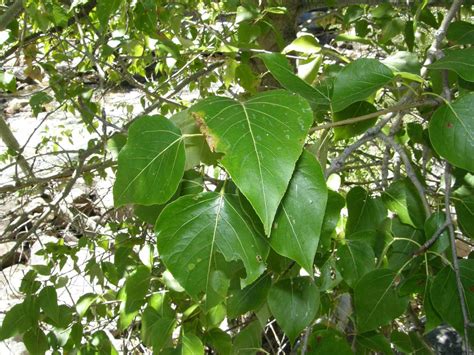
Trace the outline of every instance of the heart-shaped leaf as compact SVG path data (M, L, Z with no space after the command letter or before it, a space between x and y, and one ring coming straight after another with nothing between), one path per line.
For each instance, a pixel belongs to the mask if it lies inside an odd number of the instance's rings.
M119 154L116 180L113 191L115 205L119 206L129 203L134 203L143 205L162 204L171 198L177 189L184 172L185 158L185 152L182 134L169 120L162 116L145 116L140 118L130 126L127 144L123 147Z
M267 299L269 307L276 320L290 340L292 344L304 328L308 326L314 319L319 308L320 298L318 289L312 280L308 277L298 277L296 278L286 279L279 281L271 287Z
M169 205L162 211L155 227L158 243L159 254L163 262L176 279L189 294L198 300L203 292L206 296L206 308L211 307L220 301L219 297L225 292L214 293L218 290L222 291L223 285L223 274L216 259L219 253L228 262L235 260L244 263L247 274L243 284L249 284L256 280L265 269L264 261L268 253L266 242L260 231L256 230L246 213L241 206L237 197L233 195L227 195L210 192L192 196L183 196Z
M361 333L375 329L380 326L388 323L403 313L408 303L409 297L400 297L396 288L396 281L397 275L394 271L387 269L377 269L368 273L359 280L354 290L354 301L357 318L357 330Z
M470 93L461 97L449 105L445 105L437 109L430 120L429 133L431 142L436 152L455 166L474 172L474 121L472 118L472 112L474 112L474 93Z
M304 141L313 120L312 112L307 102L301 97L283 90L276 90L261 93L244 102L239 102L229 98L221 97L214 97L203 100L190 109L201 125L201 129L207 137L209 143L217 151L223 153L222 164L230 175L237 186L247 198L263 222L266 234L269 234L273 220L280 202L284 195L294 170L296 162L301 154Z
M375 265L375 257L373 249L367 242L360 240L347 240L345 244L338 247L337 254L338 258L336 262L339 270L345 281L349 286L353 287L360 278L370 271L374 269Z
M309 152L304 151L296 166L294 174L275 218L271 235L271 246L278 253L294 260L311 274L313 270L313 263L318 245L327 199L327 188L322 170L317 160Z
M364 100L393 79L393 72L385 65L375 59L362 58L354 61L346 66L336 77L334 84L332 107L334 112L341 111L353 103Z

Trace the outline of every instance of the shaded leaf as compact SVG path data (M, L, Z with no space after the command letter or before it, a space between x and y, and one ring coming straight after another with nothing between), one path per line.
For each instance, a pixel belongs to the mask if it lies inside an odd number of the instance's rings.
M338 258L336 263L341 274L345 281L349 286L354 287L357 281L368 272L374 269L375 265L375 256L372 247L366 242L359 240L346 240L346 244L339 246L337 250L337 256Z
M351 348L347 342L344 335L334 329L329 328L315 331L311 336L308 345L308 354L327 354L348 355L353 354Z
M280 326L293 344L299 335L314 319L318 311L320 301L319 290L309 277L298 277L294 278L281 280L272 286L269 292L267 302L272 313Z
M39 303L42 309L48 317L52 319L54 322L58 322L60 316L59 311L59 307L57 301L57 294L56 289L52 286L47 286L40 291L39 298Z
M313 263L318 245L327 199L327 189L324 176L321 167L313 155L305 150L299 160L288 188L275 218L270 238L271 246L277 253L294 260L311 274L313 270Z
M455 72L466 81L473 82L474 80L474 47L471 47L463 49L458 49L446 51L446 55L429 66L429 68L434 69L444 69L451 70Z
M231 290L227 302L227 310L229 318L235 318L240 315L244 314L251 311L254 311L261 307L266 300L268 291L271 285L271 278L267 275L265 275L243 289Z
M375 231L386 216L387 212L380 198L372 198L367 191L360 187L354 187L348 192L346 199L347 203L348 215L346 226L346 235L349 235L358 231L368 231L370 230Z
M346 125L334 127L334 139L337 140L347 139L356 136L365 132L369 128L374 125L378 118L373 118L366 120ZM343 110L333 114L333 122L342 121L351 118L361 116L372 113L377 111L375 106L365 101L360 101L352 104Z
M447 31L447 36L446 34L448 40L456 43L461 45L468 44L474 44L474 24L464 21L455 21L450 24Z
M50 346L49 347L48 339L44 333L40 328L36 327L27 331L23 336L23 341L26 347L30 354L44 354L48 350Z
M172 335L177 321L173 318L167 316L163 317L160 312L148 306L143 312L142 317L141 338L145 345L152 346L154 352L158 353L171 342Z
M362 277L355 287L354 292L354 304L357 317L357 328L360 333L376 329L378 327L387 324L395 318L401 315L405 310L409 300L409 297L400 297L396 289L397 275L394 271L387 269L377 269L368 273Z
M464 235L474 240L474 191L471 190L464 186L463 186L455 191L453 198L454 203L456 211L458 223L460 228Z

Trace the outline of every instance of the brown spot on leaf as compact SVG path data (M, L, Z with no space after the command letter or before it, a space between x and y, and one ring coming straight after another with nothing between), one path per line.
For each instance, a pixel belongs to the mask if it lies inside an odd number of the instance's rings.
M474 292L474 285L471 285L469 288L470 291L473 292Z
M209 129L204 120L204 113L200 112L191 112L191 114L195 121L200 131L203 135L205 137L207 144L208 142L209 147L212 152L215 152L217 144L215 137L213 137Z
M452 128L453 126L454 125L450 122L447 123L447 128Z

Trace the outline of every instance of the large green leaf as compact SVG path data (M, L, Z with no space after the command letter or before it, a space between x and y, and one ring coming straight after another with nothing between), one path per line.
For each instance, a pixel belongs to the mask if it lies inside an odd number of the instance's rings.
M337 252L337 266L344 280L349 286L354 287L357 281L368 272L374 269L375 265L375 256L372 247L366 242L359 240L346 240L346 244L339 246Z
M185 154L183 139L180 132L167 118L160 116L145 116L140 118L130 126L127 144L123 147L119 154L116 180L113 191L115 205L119 206L129 203L134 203L143 205L162 204L171 198L177 189L184 172Z
M430 294L432 305L443 321L449 324L462 334L464 334L464 325L460 302L459 294L457 289L455 273L450 266L445 266L436 276L432 284ZM471 320L474 313L474 259L468 259L466 260L459 260L459 266L460 276L468 314ZM470 342L474 342L474 330L468 331Z
M295 278L280 280L271 287L267 301L270 309L276 320L290 340L292 344L304 328L308 326L314 319L319 309L320 298L318 289L312 280L308 277L299 277Z
M34 322L26 307L24 303L20 303L15 305L8 310L3 320L2 325L0 329L0 340L3 340L25 332L33 326Z
M376 329L378 327L387 324L395 318L399 316L404 312L409 300L409 297L400 297L396 287L397 275L394 271L387 269L377 269L368 273L359 280L354 290L354 302L357 319L357 328L360 333Z
M347 202L348 216L346 226L346 235L349 235L359 231L373 231L377 230L380 224L386 216L387 212L380 198L372 198L366 190L360 187L355 187L349 191L346 198Z
M334 127L334 136L335 140L339 140L346 139L356 136L365 132L369 128L376 122L377 118L366 120L342 126ZM333 122L336 122L351 118L360 116L372 113L377 111L375 106L365 101L360 101L352 104L346 108L341 111L333 113Z
M23 336L23 341L29 353L33 355L40 354L45 354L49 347L48 339L44 333L38 326L27 331Z
M327 199L327 188L322 170L317 160L309 152L304 151L296 166L295 171L274 221L270 242L273 249L280 254L294 260L311 274L313 270L313 263L318 245Z
M474 111L474 93L470 93L461 97L449 105L444 105L435 111L430 121L429 130L430 139L435 150L438 154L454 165L470 171L474 171L474 121L471 116Z
M40 291L39 298L39 303L45 314L54 321L56 322L60 319L59 311L59 307L57 301L57 294L56 289L52 286L47 286Z
M264 262L268 253L268 247L262 233L256 229L234 195L227 195L210 192L192 196L184 196L169 205L163 210L158 219L155 229L157 237L159 254L163 262L176 279L189 294L195 298L199 298L202 293L206 294L206 309L220 302L219 296L226 296L221 294L216 294L215 289L221 289L223 273L216 261L217 254L224 256L226 261L239 260L244 264L247 274L243 282L246 286L256 280L266 268Z
M448 40L456 43L461 45L468 44L474 44L474 24L464 21L455 21L450 24L448 28L447 35Z
M334 112L341 111L353 103L358 101L362 101L366 99L393 79L393 73L389 68L376 59L369 59L363 58L354 61L346 66L336 77L334 84L332 107Z
M244 102L238 102L232 99L223 97L214 97L203 100L190 109L201 124L201 129L206 136L212 148L225 154L221 162L238 187L251 203L264 225L265 231L269 235L277 209L286 190L303 147L304 141L313 120L313 115L307 102L299 96L282 90L276 90L261 93Z
M259 56L264 62L266 66L271 73L283 87L290 91L300 95L306 99L316 113L329 111L330 107L330 94L327 90L315 88L294 74L294 72L287 59L283 54L277 53L270 53L268 54L260 54Z
M472 82L474 81L474 47L468 47L470 48L451 50L447 51L445 56L429 66L432 69L444 69L451 70L455 72L461 77L467 81Z
M457 216L459 226L464 235L474 240L474 191L463 186L456 190L453 198Z
M423 205L415 187L408 178L395 181L386 189L382 195L382 199L387 208L391 211L397 214L401 221L414 227L419 229L423 229L426 217L424 210Z

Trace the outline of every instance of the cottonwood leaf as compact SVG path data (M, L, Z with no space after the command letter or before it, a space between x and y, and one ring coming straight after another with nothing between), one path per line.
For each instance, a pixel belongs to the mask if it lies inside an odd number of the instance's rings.
M375 59L360 58L349 64L341 71L337 74L334 84L334 88L332 100L332 107L334 112L341 111L353 103L358 101L362 101L366 99L393 79L394 75L390 69L379 61Z
M474 239L474 191L464 186L462 186L455 191L453 198L456 211L457 218L459 226L463 233L463 234L472 239Z
M271 246L279 254L294 260L311 274L313 270L313 264L319 241L326 205L328 194L324 176L321 167L316 159L308 151L304 151L299 160L287 191L283 199L274 221L270 239Z
M280 280L272 286L269 292L267 301L270 309L273 315L285 333L293 344L298 336L314 319L318 311L320 302L319 290L314 283L309 277L297 277L295 278Z
M283 90L275 90L258 94L244 102L239 102L229 98L221 97L212 97L204 100L193 106L190 110L200 122L202 130L215 150L224 154L221 162L239 189L249 201L262 221L268 235L278 207L285 193L294 170L296 162L301 154L305 139L313 120L312 112L307 102L299 96Z
M180 131L165 116L142 116L130 126L127 143L122 149L119 154L116 180L113 188L114 202L117 207L128 203L132 203L144 205L161 204L169 200L176 191L184 172L185 160L185 153L183 139Z
M242 281L244 285L250 284L260 276L265 268L264 262L268 253L268 247L261 231L256 229L241 206L236 196L210 192L192 196L183 196L166 207L160 215L155 227L157 238L159 255L165 265L184 289L194 298L199 299L202 294L206 295L205 307L210 308L222 300L222 294L215 294L217 289L221 289L223 274L215 258L220 254L228 261L241 261L245 267L247 273L246 278Z
M366 242L359 240L346 240L346 244L339 246L337 252L338 259L337 259L336 264L344 280L350 287L354 287L357 281L368 272L374 269L375 265L375 255L371 246Z
M432 145L436 152L455 166L474 172L474 121L471 116L474 111L474 93L470 93L461 97L449 105L444 105L436 110L430 121L429 130L429 134ZM472 55L474 59L474 51Z
M449 41L454 42L461 45L468 44L474 44L474 24L464 21L455 21L450 24L448 28L446 36Z
M348 212L348 216L346 224L346 235L350 235L359 231L373 231L377 230L380 224L386 216L387 212L380 198L372 198L367 191L361 187L353 187L347 195L346 200Z
M370 119L341 126L334 127L334 136L335 140L339 140L346 139L356 136L365 132L369 128L374 125L377 120L377 118ZM333 122L337 122L345 120L351 118L373 113L377 111L375 106L365 101L360 101L352 104L343 110L333 114Z
M470 82L474 82L474 48L472 47L462 49L458 49L446 51L446 55L429 66L432 69L444 69L451 70L455 72L462 78Z
M409 297L400 297L396 286L397 276L396 272L388 269L376 269L363 276L356 285L354 289L354 302L357 319L357 330L361 333L376 329L378 327L387 324L394 319L403 313L408 305Z

